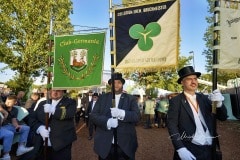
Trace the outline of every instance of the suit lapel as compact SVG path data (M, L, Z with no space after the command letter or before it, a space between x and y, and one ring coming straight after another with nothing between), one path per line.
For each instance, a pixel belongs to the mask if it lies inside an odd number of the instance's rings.
M122 93L120 97L119 104L118 103L118 108L121 109L123 108L124 99L125 95L125 93Z
M93 101L90 102L90 107L89 111L91 112L93 108ZM95 101L95 103L96 103L96 102Z
M56 106L56 108L63 105L62 100L63 102L64 97L62 97L62 98Z
M205 109L203 106L205 105L204 102L201 97L197 94L197 101L199 105L199 107L203 116L205 117L205 112L206 114Z
M193 121L195 121L194 118L193 113L191 107L186 99L185 95L183 94L185 93L182 93L181 102L183 106L183 107L187 112L190 116Z

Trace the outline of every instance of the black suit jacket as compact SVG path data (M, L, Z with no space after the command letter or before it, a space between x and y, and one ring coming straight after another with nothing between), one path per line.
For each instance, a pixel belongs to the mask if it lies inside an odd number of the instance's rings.
M93 100L92 102L91 100L91 103L90 101L86 111L86 115L89 116L89 115L92 111Z
M67 97L63 97L57 105L56 108L54 115L52 115L49 119L49 126L51 130L50 133L50 138L53 149L56 151L63 149L65 146L69 145L74 141L77 139L75 127L74 122L74 116L76 112L76 101ZM37 130L41 125L45 125L45 117L44 106L42 105L46 104L46 101L42 101L36 111L32 112L30 116L29 117L29 125L35 134Z
M182 93L177 96L173 98L169 101L169 109L167 115L167 125L170 136L171 139L175 149L176 150L182 147L187 147L183 144L191 142L194 134L196 130L196 125L194 120L194 116L189 103L188 102L184 94ZM204 95L200 93L196 93L197 99L198 104L206 124L208 128L211 135L213 135L213 125L212 106L212 102ZM227 111L224 105L221 106L223 107L217 109L216 117L220 120L226 120L227 118Z
M119 120L117 130L117 142L119 146L123 151L127 155L132 159L135 159L135 153L138 147L137 138L135 127L136 123L140 120L140 114L136 99L134 96L122 92L119 103L118 108L125 110L125 116L124 120ZM111 112L110 108L112 107L112 93L108 93L100 96L95 105L91 114L90 119L96 126L96 133L94 137L94 151L103 158L106 158L110 151L112 145L113 135L113 129L109 130L107 128L107 122L110 117L111 119Z

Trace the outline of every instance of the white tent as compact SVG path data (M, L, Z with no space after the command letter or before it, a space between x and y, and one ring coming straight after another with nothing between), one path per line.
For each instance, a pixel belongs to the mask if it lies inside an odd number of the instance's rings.
M162 95L165 96L170 93L174 93L171 91L170 91L158 88L158 97Z
M133 95L138 95L142 96L146 94L145 93L144 89L140 88L137 88L133 89L134 90L130 93Z

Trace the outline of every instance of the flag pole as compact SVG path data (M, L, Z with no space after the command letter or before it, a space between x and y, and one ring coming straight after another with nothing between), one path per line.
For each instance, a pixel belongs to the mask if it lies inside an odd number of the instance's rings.
M51 12L50 23L49 40L49 49L48 60L47 64L48 62L47 78L47 102L49 105L50 101L50 91L51 75L51 68L50 70L52 58L51 56L53 55L51 55L52 51L52 35L53 21L52 10ZM47 136L44 141L45 141L44 146L44 160L45 160L49 159L47 157L48 139ZM45 127L48 131L49 123L49 113L45 113Z
M220 3L219 0L215 0L214 5L215 10L214 13L214 38L213 45L215 46L219 45L220 41L219 40L219 29L216 27L220 25L219 22L220 11L216 8L220 7ZM213 126L213 138L214 136L212 143L212 160L216 160L216 154L217 136L217 132L216 115L216 107L217 103L213 101L212 106ZM218 89L217 88L217 68L214 68L213 66L212 73L212 90ZM218 64L218 59L219 49L215 49L214 47L213 52L213 65Z
M113 31L113 27L114 29L113 22L113 9L112 0L109 0L109 15L110 31L110 47L111 63L111 82L112 80L111 84L112 98L112 108L113 108L117 107L115 105L115 86L114 82L115 76L114 78L115 67L114 69L115 65L114 50L114 45L113 36L114 38ZM115 128L113 129L114 143L114 160L117 160L118 159L117 148L117 129Z

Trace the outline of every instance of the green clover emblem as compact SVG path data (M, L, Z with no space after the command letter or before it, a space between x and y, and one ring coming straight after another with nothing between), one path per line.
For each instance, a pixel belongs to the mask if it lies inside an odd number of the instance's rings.
M133 25L130 29L129 32L130 37L134 39L139 39L138 41L138 45L139 49L143 51L147 51L151 49L153 45L153 39L152 41L151 37L154 37L160 34L161 30L161 26L158 23L154 22L150 22L146 27L144 31L144 27L142 25L138 24Z

